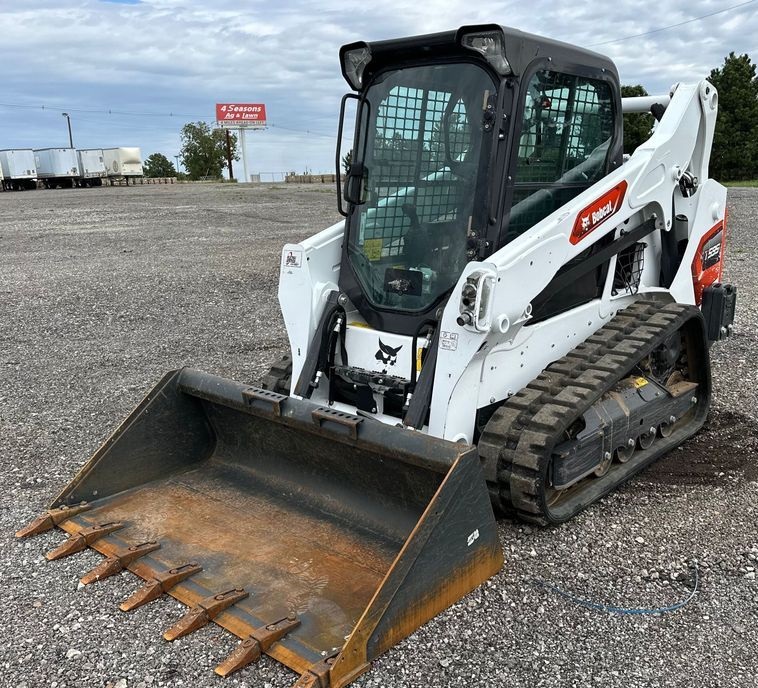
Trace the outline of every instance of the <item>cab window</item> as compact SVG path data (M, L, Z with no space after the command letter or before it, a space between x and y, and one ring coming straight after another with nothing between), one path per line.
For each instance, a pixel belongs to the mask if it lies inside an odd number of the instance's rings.
M614 131L614 111L612 90L608 82L542 69L530 79L526 91L517 154L514 182L514 190L506 241L516 238L590 186L607 173L607 160L609 147Z

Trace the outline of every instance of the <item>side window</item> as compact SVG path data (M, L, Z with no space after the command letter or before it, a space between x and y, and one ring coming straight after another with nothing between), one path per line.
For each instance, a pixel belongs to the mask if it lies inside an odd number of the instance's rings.
M613 91L607 82L546 70L533 75L525 91L525 101L518 148L514 182L514 192L506 241L512 240L587 188L605 174L607 153L614 131Z

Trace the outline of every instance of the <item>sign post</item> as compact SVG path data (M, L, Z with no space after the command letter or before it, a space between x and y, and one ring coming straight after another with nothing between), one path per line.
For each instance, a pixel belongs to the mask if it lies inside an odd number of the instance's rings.
M266 110L264 104L246 103L216 103L216 114L217 126L226 129L238 129L241 149L243 169L243 181L248 182L250 178L248 170L247 159L246 129L264 129L266 125ZM231 156L229 156L229 168L231 177Z
M239 131L242 158L243 174L243 179L246 183L249 181L248 171L247 156L246 129L247 128L241 127Z
M229 172L229 177L230 181L234 179L233 164L233 160L231 144L231 138L229 129L225 129L226 148L228 168Z

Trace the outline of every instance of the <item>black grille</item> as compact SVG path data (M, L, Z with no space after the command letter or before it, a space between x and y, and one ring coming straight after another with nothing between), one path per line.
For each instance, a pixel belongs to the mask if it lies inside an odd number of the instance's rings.
M614 295L623 291L627 291L631 294L638 293L642 273L644 268L644 251L647 245L641 242L633 245L618 253L613 285L613 291Z

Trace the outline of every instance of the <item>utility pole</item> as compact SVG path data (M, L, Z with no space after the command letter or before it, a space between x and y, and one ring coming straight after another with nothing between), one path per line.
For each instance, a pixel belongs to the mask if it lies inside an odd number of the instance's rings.
M234 180L233 163L232 148L230 131L227 127L225 130L226 136L226 141L227 157L229 176L230 182L233 178Z
M71 122L69 114L63 111L62 116L63 116L67 118L68 129L70 148L72 149L74 148L73 143L71 124Z

